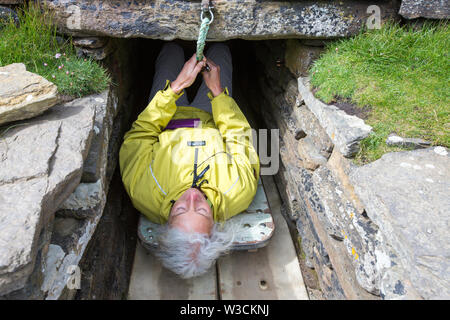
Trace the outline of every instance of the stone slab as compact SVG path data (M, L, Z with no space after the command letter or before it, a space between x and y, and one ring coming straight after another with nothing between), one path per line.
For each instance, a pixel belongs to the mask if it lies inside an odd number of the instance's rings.
M23 0L0 0L0 4L19 4L23 3Z
M298 142L298 153L302 160L303 166L307 169L314 170L318 167L327 163L327 158L320 154L320 151L312 141L311 136L308 136Z
M46 110L52 107L59 102L56 85L48 81L44 78L36 74L26 71L26 66L22 63L14 63L0 68L0 125L10 122L34 117L42 113Z
M399 136L395 134L390 134L387 138L385 143L389 146L395 146L405 148L417 149L430 147L432 142L417 138L404 138Z
M108 144L111 133L111 129L113 124L113 114L112 105L108 104L108 90L106 90L97 97L95 98L98 103L96 110L94 128L94 134L87 158L86 158L83 169L82 182L90 183L94 183L101 178L101 172L102 164L106 162Z
M298 90L306 105L316 117L321 125L325 130L335 146L345 157L352 157L359 151L359 142L370 134L372 130L370 126L365 124L363 120L355 116L348 115L343 111L333 105L328 105L315 98L310 89L309 77L298 77Z
M59 208L57 212L57 216L74 217L80 219L84 219L90 217L94 217L99 209L102 201L102 197L104 197L102 182L100 178L97 182L93 183L80 183L75 190L63 203Z
M49 122L45 121L37 121L32 125L22 124L11 128L15 128L14 134L8 134L9 130L5 130L0 137L0 159L1 163L0 170L0 184L12 183L18 180L27 180L44 176L49 174L49 167L58 145L58 138L60 133L61 125L60 121ZM35 146L39 146L38 152L29 152L37 147Z
M366 11L370 3L353 0L337 1L282 1L264 0L260 1L250 0L214 0L214 20L210 27L207 40L220 41L236 38L251 40L281 38L331 38L355 35L365 23L369 15ZM169 1L161 0L143 1L124 1L114 2L102 0L87 0L67 2L66 0L52 0L47 2L51 11L55 14L56 22L63 32L81 36L92 35L125 38L146 38L168 40L178 39L189 40L197 40L200 23L201 1L175 0ZM381 7L381 16L383 20L397 15L398 8L394 1L379 0L374 3Z
M450 261L450 157L447 149L442 147L433 147L425 149L403 152L396 152L383 155L381 159L356 169L350 173L350 178L354 186L356 193L364 204L368 215L378 226L380 231L397 256L391 266L397 265L399 277L409 279L412 286L424 299L450 299L450 275L449 271ZM402 299L407 295L406 284L401 281L397 283L390 283L390 289L401 288L393 292L381 292L385 296Z
M12 19L17 27L19 26L19 20L18 16L16 12L10 8L2 6L0 6L0 29L1 29L7 24L11 21L9 20ZM0 0L0 5L3 4L2 0L1 2Z
M97 138L97 143L92 144L88 155L84 163L84 173L86 169L86 164L90 156L96 162L95 167L98 177L97 181L90 183L80 183L58 208L54 232L51 240L53 245L62 246L65 255L62 260L62 268L55 270L51 265L45 272L46 276L54 279L51 285L46 286L48 300L54 300L63 298L68 290L67 282L70 277L65 268L72 266L78 266L85 253L87 246L91 239L103 214L106 203L110 179L107 175L107 165L111 159L107 157L107 152L111 134L113 105L108 102L108 91L91 96L91 102L95 104L96 113L93 131Z
M309 46L305 45L296 39L290 39L286 41L285 64L289 69L296 77L308 75L309 69L312 64L319 56L324 50L324 47L313 46Z
M46 177L42 177L26 181L22 181L11 184L6 184L0 185L0 295L6 294L12 291L22 288L33 270L36 255L38 238L42 227L41 214L42 205L45 200L48 183ZM17 199L19 194L20 200Z
M89 48L93 49L98 48L100 48L104 46L108 40L104 38L96 37L84 37L80 38L73 38L73 43L75 46Z
M55 106L49 111L33 120L27 120L26 124L15 127L3 134L0 140L1 167L0 188L0 230L0 295L22 288L34 267L34 262L37 252L37 241L44 226L52 219L53 215L64 199L68 197L80 182L83 165L92 137L95 109L92 98L86 97ZM14 170L14 173L6 171L2 168ZM18 147L16 143L23 143ZM24 168L19 168L21 163Z
M399 12L400 15L407 19L423 18L432 19L450 19L450 6L449 1L435 0L402 0L401 6Z

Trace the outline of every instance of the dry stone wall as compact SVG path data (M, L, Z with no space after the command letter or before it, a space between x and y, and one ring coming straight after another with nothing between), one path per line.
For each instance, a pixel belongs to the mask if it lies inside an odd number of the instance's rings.
M51 221L55 212L64 200L72 192L79 182L82 174L83 162L87 155L92 137L92 132L95 110L95 103L87 98L54 106L51 111L42 116L19 123L15 123L14 127L2 134L0 150L1 157L0 176L0 224L2 229L0 245L0 294L5 294L23 287L33 269L38 249L46 245L40 243L41 238L46 238L46 227Z
M423 18L432 19L449 19L450 15L450 5L448 1L434 0L402 0L401 6L399 12L400 15L407 19Z
M259 80L260 99L254 103L261 111L268 127L280 130L280 169L275 178L290 219L296 223L307 265L316 271L324 298L333 299L445 299L450 297L448 268L450 248L448 233L450 205L450 160L447 149L442 147L430 147L425 149L387 154L373 163L359 167L353 164L351 158L359 149L359 141L371 133L371 128L358 118L347 114L335 106L327 105L315 98L309 86L308 78L300 76L308 66L294 60L315 54L317 47L309 47L300 40L264 42L255 44L255 53L260 63L260 73L254 76Z
M23 63L14 63L6 66L0 67L0 79L1 85L0 90L0 125L13 121L31 118L41 114L48 109L58 103L57 88L54 84L48 81L44 78L36 74L27 71Z
M0 148L0 247L0 297L4 299L66 299L74 297L75 291L70 289L70 280L79 273L79 264L102 216L111 179L116 167L119 147L121 142L123 115L120 111L117 90L113 85L108 91L62 103L55 90L53 99L47 99L47 104L41 102L43 116L27 115L29 119L6 123L1 127ZM30 83L34 91L27 94L46 91L38 89L41 84L46 88L47 84L35 80L38 76L25 71L23 64L15 64L2 68L3 77L18 79L15 84ZM24 95L20 89L12 90L11 81L0 82L0 100L11 102ZM34 99L25 99L26 103L34 104ZM113 128L118 129L119 133L113 134Z

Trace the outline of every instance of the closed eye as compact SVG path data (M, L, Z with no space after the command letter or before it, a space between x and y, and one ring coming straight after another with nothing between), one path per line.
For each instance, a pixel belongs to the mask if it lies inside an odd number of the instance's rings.
M177 208L176 208L174 213L176 214L172 216L174 216L174 217L178 215L180 215L184 213L186 213L186 209L183 207L179 207Z
M177 207L179 208L176 208L173 215L172 214L172 218L183 214L187 212L186 208L182 207ZM207 210L203 208L199 208L194 212L200 215L204 216L204 217L209 219L208 211Z

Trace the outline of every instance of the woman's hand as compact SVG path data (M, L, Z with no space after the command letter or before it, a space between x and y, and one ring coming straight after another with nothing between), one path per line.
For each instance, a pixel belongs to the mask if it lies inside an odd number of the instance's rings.
M205 65L205 57L202 61L196 62L196 54L194 54L184 65L181 71L175 80L170 85L173 91L178 94L184 89L192 85L196 78L198 74Z
M205 83L212 93L214 97L215 97L222 93L224 89L222 88L220 80L220 66L216 65L214 62L207 58L206 57L206 62L210 68L210 71L203 71L202 73Z

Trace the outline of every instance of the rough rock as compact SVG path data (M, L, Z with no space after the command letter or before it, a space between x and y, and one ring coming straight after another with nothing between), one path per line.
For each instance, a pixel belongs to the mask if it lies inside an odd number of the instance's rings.
M20 4L24 2L24 0L0 0L0 4Z
M263 104L266 108L259 109L269 128L277 128L280 132L280 168L275 178L289 218L295 221L301 240L301 248L305 255L305 264L313 268L317 274L321 289L327 299L372 299L377 298L362 288L358 282L352 259L356 261L356 265L361 266L360 261L369 260L361 258L358 262L351 254L353 246L359 255L366 251L360 241L350 240L344 244L343 237L338 223L335 228L329 223L325 227L319 217L325 216L324 211L323 199L319 197L316 184L312 173L304 168L296 147L300 141L295 140L295 132L293 128L304 127L308 134L306 138L324 137L324 141L318 143L316 147L333 150L331 141L309 109L304 106L298 107L290 105L278 95L265 102L255 101L256 106ZM346 208L352 205L342 201L343 195L333 191L336 185L332 185L333 198L326 201L339 200L339 205ZM360 273L362 278L361 283L370 282L368 288L373 291L373 285L370 280L365 280L364 271ZM325 186L320 193L320 197L328 197ZM345 223L346 229L352 224L347 216ZM339 220L341 214L340 210L333 207L337 213ZM273 92L273 87L269 86L268 93ZM355 239L360 239L354 231ZM356 216L355 221L359 221ZM373 274L369 275L373 278Z
M83 47L92 49L99 48L105 46L108 40L104 38L96 37L83 37L81 38L73 38L73 44L78 47Z
M0 170L0 180L1 185L22 180L24 181L44 176L49 173L49 166L53 156L58 146L58 139L61 127L61 122L57 121L47 122L42 120L36 121L31 125L25 124L17 127L13 134L10 130L6 131L0 139L0 159L1 163ZM38 146L40 152L30 152L30 150L34 150Z
M57 86L40 76L27 71L24 63L14 63L0 68L0 125L6 123L18 120L31 118L40 114L58 103Z
M300 42L305 45L308 46L320 47L324 47L329 41L333 41L332 40L328 40L312 39L301 39Z
M304 130L307 136L307 138L311 139L311 142L318 151L319 155L320 155L326 159L328 159L333 149L333 144L325 131L321 126L315 115L304 105L293 109L292 115L300 129Z
M95 183L80 183L73 193L67 198L57 212L58 216L74 217L80 219L94 216L98 210L102 200L103 194L102 183L100 179Z
M1 6L0 7L0 29L4 26L2 25L9 23L10 19L12 18L17 27L19 26L19 21L17 13L13 10L7 7ZM1 2L0 0L0 4L3 4L2 0Z
M306 105L307 101L299 94L297 81L285 65L278 66L274 63L277 57L284 57L283 44L287 41L271 40L255 46L255 54L260 62L257 75L260 95L255 96L252 102L255 113L259 114L269 129L279 129L280 167L275 179L286 210L286 218L295 222L301 242L300 246L306 268L313 268L325 299L381 299L378 295L380 283L378 279L379 271L378 267L373 265L377 252L375 245L376 226L363 213L364 209L356 199L349 182L342 178L348 174L351 160L344 157L328 134L319 117ZM326 160L313 172L305 168L298 145L305 139L314 147L315 153L319 153ZM296 135L301 139L296 141Z
M139 216L139 212L134 208L129 198L124 189L119 170L117 170L111 182L105 207L102 216L79 265L83 275L81 279L81 289L77 291L76 300L90 300L94 299L109 300L126 299L128 292L129 280L131 276L132 267L137 238L136 233Z
M299 140L298 147L298 153L302 160L304 168L311 170L314 170L321 165L326 164L327 160L324 156L320 154L320 150L314 145L310 136L308 136L300 141Z
M353 185L351 183L349 177L350 172L357 166L350 159L343 157L337 149L333 149L333 151L327 162L327 168L332 171L334 175L341 185L344 192L346 198L350 200L352 204L356 211L355 214L365 215L365 209L359 198L354 191Z
M361 140L368 136L372 129L370 126L365 124L363 120L355 116L348 115L343 111L333 105L328 105L315 98L312 92L310 91L309 78L305 77L306 78L298 77L298 90L306 105L317 118L320 124L326 131L328 135L333 142L336 148L346 157L353 157L359 150L359 144Z
M47 272L46 272L42 286L42 291L47 292L51 287L55 280L58 271L64 258L65 254L63 250L60 246L56 245L50 244L46 259Z
M251 0L239 1L217 0L213 2L214 20L209 29L208 40L219 41L235 38L241 38L250 40L278 38L330 38L355 35L365 23L369 15L366 11L368 6L367 2L348 0L336 2L326 1L307 1L283 2L271 0L255 1ZM126 1L84 0L80 1L54 0L47 1L41 0L46 2L55 15L57 23L62 31L76 35L94 35L114 37L136 37L169 40L177 39L190 40L197 40L200 21L201 3L197 1L180 0ZM379 0L374 2L380 7L383 20L397 15L398 8L395 1Z
M389 297L395 295L397 299L405 298L406 290L399 290L407 287L408 283L423 299L450 299L449 257L450 253L450 186L450 157L446 148L440 147L402 152L396 152L383 155L381 159L356 169L349 175L357 194L366 207L367 214L375 223L397 257L391 266L397 265L397 276L384 276L381 285L382 294ZM386 292L386 287L397 292ZM408 282L398 280L409 278ZM388 279L396 279L394 284Z
M312 64L319 56L324 50L324 47L312 46L307 46L303 44L299 41L295 39L291 39L286 41L285 63L288 68L296 77L303 76L307 76L309 68Z
M95 96L73 100L68 103L57 105L45 114L12 129L3 134L0 140L0 200L0 295L22 288L33 269L38 247L37 243L43 227L52 219L54 213L61 204L73 191L80 182L84 159L86 158L92 136L95 110Z
M449 1L435 0L402 0L401 6L399 12L400 15L407 19L423 18L432 19L450 19L450 6Z
M347 260L343 257L338 258L336 254L338 250L328 250L330 257L336 260L339 259L339 263L335 263L337 270L348 264L347 259L353 264L357 281L364 289L373 294L379 294L378 268L376 268L375 243L375 238L377 231L377 226L373 224L370 220L357 213L357 209L353 205L351 199L348 198L343 185L333 174L327 167L322 166L312 173L313 190L308 193L308 197L318 196L311 202L314 206L314 210L323 227L332 239L343 242L346 248Z
M107 90L100 94L101 95L95 99L99 103L96 109L94 128L94 135L89 152L84 164L82 179L82 182L94 183L101 178L101 165L106 162L108 143L113 123L113 116L114 110L110 110L114 107L107 105L109 91Z
M46 294L46 300L54 300L61 299L64 294L68 294L68 290L67 285L71 276L70 269L76 269L93 234L101 216L101 210L99 210L96 215L88 219L81 220L70 218L57 217L55 223L54 231L52 235L51 246L57 246L62 249L58 257L57 269L53 264L47 264L46 268L43 272L46 280L41 288ZM76 294L72 290L69 295ZM47 255L47 261L52 257Z
M95 60L102 60L106 58L112 51L112 47L109 45L104 46L106 47L97 48L93 48L75 47L77 56L81 58L85 57L89 57Z
M395 134L390 134L386 140L386 144L389 146L395 146L399 147L416 149L425 148L431 146L431 142L422 139L416 138L404 138L399 136Z
M319 274L328 273L331 267L333 276L330 281L323 280L321 284L322 289L330 290L329 296L351 299L376 299L377 297L367 291L377 293L376 274L374 268L370 265L366 267L367 262L373 261L373 255L370 248L371 244L370 238L364 239L359 235L360 224L365 225L362 218L351 214L354 212L350 201L345 198L336 181L329 179L331 173L322 166L312 173L302 168L296 170L300 173L294 177L294 184L286 187L297 189L297 198L301 201L299 205L305 213L300 215L297 221L297 227L302 238L302 245L307 255L312 256L314 265ZM322 171L321 177L317 174Z
M91 159L95 160L94 171L98 180L92 183L80 183L75 190L62 204L56 213L57 216L51 241L52 245L60 246L64 253L60 268L55 269L51 266L43 272L52 280L51 284L41 288L46 292L46 299L50 300L66 298L71 298L76 292L67 286L70 275L65 270L70 266L77 267L81 260L102 216L106 203L110 180L112 177L108 175L108 164L114 171L118 153L116 149L114 155L107 156L110 144L115 144L115 141L111 139L112 135L113 118L116 106L116 96L105 91L97 96L94 100L98 103L96 110L94 129L96 136L93 141L84 165L85 174ZM119 123L121 119L117 119Z
M300 129L296 129L295 134L295 139L298 140L305 138L307 135L304 130L299 128Z
M22 288L33 270L38 239L41 229L42 223L40 220L41 212L41 208L44 202L47 188L47 178L35 178L30 181L22 181L11 184L0 184L0 295L6 294L14 290Z

